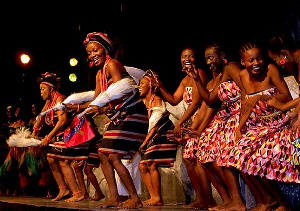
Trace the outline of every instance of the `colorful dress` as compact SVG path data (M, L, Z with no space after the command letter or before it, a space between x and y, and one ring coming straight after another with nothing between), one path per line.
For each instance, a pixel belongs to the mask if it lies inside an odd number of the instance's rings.
M149 127L148 132L154 127L158 127L158 128L155 134L151 139L147 145L145 145L145 149L143 150L141 159L140 163L142 164L153 163L157 163L160 167L164 166L165 167L172 167L176 158L178 143L174 138L172 138L174 134L173 130L174 126L172 122L169 118L170 113L167 111L164 101L161 107L154 107L150 108Z
M198 144L198 142L197 138L189 138L183 149L183 158L186 159L194 159L196 158L195 153L195 148ZM185 87L185 91L183 95L183 99L187 106L189 106L192 102L192 93L193 87ZM188 120L187 119L186 123L182 126L187 128L187 127L191 126L192 122L193 121L198 110L197 110L193 116Z
M256 104L246 124L246 132L236 144L236 145L229 154L229 164L235 167L245 173L251 175L264 177L268 179L275 180L282 182L293 182L300 183L300 172L295 167L295 165L299 165L299 153L292 143L292 127L286 122L290 111L286 112L282 112L270 106L268 106L266 101L259 100ZM247 95L246 97L249 98L256 95L271 95L273 96L279 94L278 89L275 87L259 92Z
M223 166L226 161L224 156L234 143L234 135L239 122L239 118L241 102L241 96L240 89L234 81L227 81L222 83L218 87L218 96L221 101L221 105L213 119L206 129L204 130L199 138L199 143L197 151L197 157L201 163L213 162L216 161L218 165Z

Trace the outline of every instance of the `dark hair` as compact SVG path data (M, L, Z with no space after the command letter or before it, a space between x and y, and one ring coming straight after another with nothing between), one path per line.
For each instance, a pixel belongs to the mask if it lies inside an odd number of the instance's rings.
M58 74L54 73L44 72L46 73L41 74L39 78L37 79L39 83L46 83L51 86L58 90L60 87L61 78L56 75Z
M243 58L245 52L250 49L258 47L256 48L259 48L259 46L258 46L253 42L246 42L240 47L239 54L240 52L240 57Z
M205 48L207 49L214 48L217 53L220 54L223 52L225 53L223 46L220 42L214 42L210 44Z
M286 34L281 34L283 35L277 35L269 39L268 44L268 50L273 51L271 52L277 53L277 54L281 52L281 50L285 50L284 49L288 50L293 51L297 48L296 41L290 35Z

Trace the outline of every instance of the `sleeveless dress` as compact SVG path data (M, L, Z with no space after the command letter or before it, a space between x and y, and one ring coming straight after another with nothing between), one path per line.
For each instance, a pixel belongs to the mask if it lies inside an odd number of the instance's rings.
M186 159L194 159L196 158L195 151L196 153L195 148L198 144L198 142L197 138L189 138L184 146L183 151L183 158ZM193 87L185 87L185 91L183 95L183 99L187 106L189 106L192 102L192 93ZM187 128L187 127L191 126L192 122L194 119L198 111L198 109L189 120L187 120L183 126Z
M232 139L238 126L239 120L239 115L241 103L240 99L241 95L240 93L240 89L234 81L228 81L221 83L218 87L218 96L221 101L221 105L213 119L206 129L202 133L198 141L199 142L196 155L200 162L203 163L212 162L216 161L218 165L222 165L223 166L226 161L224 158L224 154L228 151L233 144L234 139Z
M268 106L266 101L259 100L256 104L254 109L249 118L246 124L246 131L229 154L229 164L235 167L245 173L256 176L264 177L268 179L275 180L282 182L291 182L300 183L300 173L295 167L295 165L299 165L299 152L292 143L292 128L286 121L290 111L282 112L270 106ZM258 92L250 94L245 97L249 98L256 95L275 95L279 94L278 89L275 87Z
M153 137L145 147L144 152L141 153L142 157L140 163L142 164L153 163L157 163L161 167L172 167L176 158L178 143L173 137L174 131L173 133L174 126L172 122L169 118L170 113L167 111L164 101L161 107L151 107L150 110L151 113L149 119L149 127L148 132L154 127L158 127L157 131Z

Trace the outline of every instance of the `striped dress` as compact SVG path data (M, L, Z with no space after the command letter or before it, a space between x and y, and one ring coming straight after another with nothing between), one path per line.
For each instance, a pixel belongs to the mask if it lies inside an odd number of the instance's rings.
M147 110L143 102L140 97L137 88L136 91L131 95L115 106L107 114L111 121L107 129L103 135L103 139L101 141L98 146L98 152L106 154L115 153L121 155L125 159L131 159L135 153L136 153L143 142L146 136L148 128L148 121Z
M164 101L161 107L154 107L150 108L149 127L148 132L154 127L158 127L158 128L152 139L149 142L142 151L141 155L142 155L141 159L140 164L157 163L161 167L172 167L176 158L178 143L172 138L174 134L173 130L174 126L172 122L169 118L170 113L167 111Z

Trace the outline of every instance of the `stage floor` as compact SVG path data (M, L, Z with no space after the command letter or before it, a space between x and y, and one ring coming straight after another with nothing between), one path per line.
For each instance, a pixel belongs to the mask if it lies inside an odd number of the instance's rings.
M41 197L25 197L21 196L15 197L0 196L0 210L3 211L43 211L68 211L87 210L91 211L100 209L97 208L101 202L97 201L92 201L88 199L83 200L79 202L71 202L73 203L63 201L53 202L49 199ZM192 209L183 208L183 205L165 205L161 206L143 207L136 210L151 211L163 211L190 210ZM105 210L109 211L120 210L125 210L118 208L104 208L106 209L101 208L100 210Z

